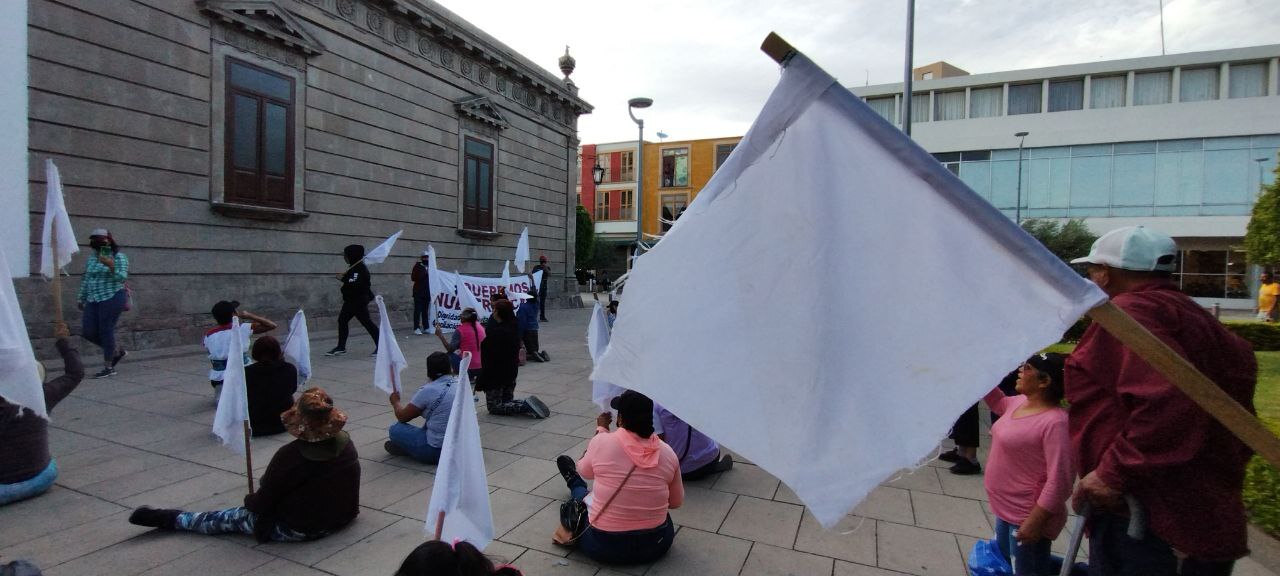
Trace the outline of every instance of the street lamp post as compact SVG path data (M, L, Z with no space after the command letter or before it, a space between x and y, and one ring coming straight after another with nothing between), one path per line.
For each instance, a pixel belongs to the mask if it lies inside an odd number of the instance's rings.
M638 126L638 137L637 146L635 199L637 226L635 255L639 255L641 250L643 235L643 142L644 123L643 119L636 118L633 112L634 109L641 109L650 107L653 102L652 98L638 97L628 100L628 113L633 122Z
M1030 132L1023 131L1014 134L1019 138L1018 155L1018 168L1017 191L1015 214L1015 222L1020 228L1021 222L1021 203L1022 181L1023 159L1023 146L1025 138Z

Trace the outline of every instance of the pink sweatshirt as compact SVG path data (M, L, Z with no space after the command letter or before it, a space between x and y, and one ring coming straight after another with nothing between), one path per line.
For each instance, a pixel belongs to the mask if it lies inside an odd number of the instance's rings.
M619 532L657 528L666 520L668 509L681 507L684 493L677 457L671 448L654 434L646 440L623 428L612 433L603 428L597 428L597 433L589 443L586 453L577 464L577 470L585 479L595 479L589 512L589 522L597 529L609 532ZM601 510L617 490L634 464L635 468L622 490L602 514Z
M984 480L992 512L997 517L1012 524L1022 525L1036 504L1051 513L1044 527L1045 538L1055 539L1067 521L1066 502L1073 490L1074 476L1067 413L1064 409L1056 407L1034 415L1014 417L1013 412L1028 401L1024 395L1006 397L998 388L991 391L984 399L991 411L1002 416L992 427L992 443Z

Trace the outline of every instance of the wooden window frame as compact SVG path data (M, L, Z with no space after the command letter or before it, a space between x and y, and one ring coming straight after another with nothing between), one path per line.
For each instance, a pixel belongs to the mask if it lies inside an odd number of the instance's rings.
M224 73L224 125L223 136L224 198L227 203L277 209L292 210L296 194L294 176L296 147L295 128L295 107L297 103L297 84L294 78L238 58L227 57ZM234 164L235 114L234 100L236 96L254 99L257 103L257 123L256 186L248 193L236 184L237 169ZM268 175L265 169L266 107L268 103L285 108L285 148L284 173L278 176L282 181L286 191L283 200L270 200L267 196L267 183ZM258 73L287 81L289 85L290 98L287 102L269 94L233 84L231 78L233 66L241 66Z
M497 142L469 134L463 134L461 141L462 174L461 191L461 227L465 230L489 232L494 231L496 195L495 191L497 160ZM473 175L468 169L472 160L476 162L477 193L474 204L467 204L471 199L466 188ZM468 151L467 144L470 140L490 147L490 154L487 158ZM489 166L487 181L482 183L479 177L481 162ZM488 200L488 209L480 208L480 193L487 194ZM484 186L483 193L479 187Z

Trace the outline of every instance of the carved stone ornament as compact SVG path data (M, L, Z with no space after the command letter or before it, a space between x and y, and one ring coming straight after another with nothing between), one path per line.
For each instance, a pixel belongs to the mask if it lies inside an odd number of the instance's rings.
M471 76L473 69L473 65L470 59L464 58L461 61L461 74L469 78Z
M417 44L418 44L418 52L424 57L431 59L435 59L436 47L426 36L419 36Z
M252 52L263 54L277 60L286 60L282 55L269 54L276 43L307 56L323 53L324 47L307 30L302 23L289 12L270 0L201 0L197 3L201 10L228 27L227 42ZM243 31L243 38L238 37Z
M452 68L454 56L454 54L452 50L446 48L442 48L440 52L440 57L441 63L444 67L448 68Z
M337 0L336 6L339 13L346 17L350 18L355 14L356 8L355 0Z
M499 129L504 129L509 125L501 111L488 97L480 95L464 98L456 103L456 108L462 115Z
M569 54L569 46L566 46L565 54L558 60L559 67L567 80L574 70L576 66L576 60Z
M507 79L503 76L499 75L496 78L496 88L499 93L505 94L507 93L508 85Z
M490 70L486 67L480 67L478 75L478 79L480 83L487 86L490 78Z
M369 27L372 31L379 33L383 33L386 20L386 16L380 11L370 9L367 11L366 20Z
M403 44L407 43L410 35L408 28L400 24L396 24L394 30L394 35L396 42Z

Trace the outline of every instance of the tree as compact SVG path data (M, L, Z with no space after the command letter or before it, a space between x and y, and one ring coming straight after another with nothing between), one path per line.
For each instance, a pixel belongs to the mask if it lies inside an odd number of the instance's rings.
M1065 262L1069 263L1071 259L1088 254L1091 247L1097 236L1091 233L1083 220L1074 218L1064 222L1060 222L1052 220L1032 219L1024 220L1022 226L1023 230L1030 234L1043 244L1047 249Z
M575 268L582 268L593 258L596 241L594 226L591 217L583 206L578 205L576 211L576 225L575 248L576 259Z
M1248 224L1244 242L1249 261L1255 265L1274 266L1280 263L1280 162L1273 171L1275 175L1271 184L1261 188L1259 197L1253 207L1251 218Z

